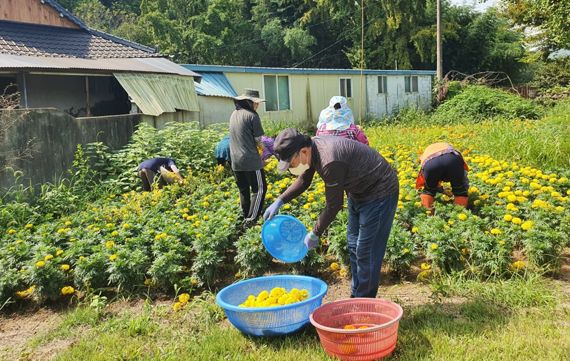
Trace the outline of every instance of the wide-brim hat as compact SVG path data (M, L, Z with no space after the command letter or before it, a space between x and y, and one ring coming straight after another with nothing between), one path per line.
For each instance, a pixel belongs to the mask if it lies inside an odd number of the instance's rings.
M266 102L265 101L265 99L261 98L260 97L259 91L254 89L250 89L246 88L245 90L244 88L244 94L234 97L235 100L250 100L256 103Z

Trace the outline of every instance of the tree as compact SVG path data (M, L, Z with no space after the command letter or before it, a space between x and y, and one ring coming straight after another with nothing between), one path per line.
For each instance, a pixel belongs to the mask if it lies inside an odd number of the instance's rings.
M552 52L564 48L570 48L570 0L502 0L506 14L518 24L526 28L533 28L539 30L539 34L535 38L544 52L545 58Z

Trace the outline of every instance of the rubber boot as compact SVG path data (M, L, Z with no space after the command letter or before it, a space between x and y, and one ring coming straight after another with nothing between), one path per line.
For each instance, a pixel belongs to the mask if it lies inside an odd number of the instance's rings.
M429 210L431 215L435 214L434 213L434 205L433 207L434 201L434 197L428 194L422 194L424 193L420 194L421 203L423 207Z
M461 206L465 208L467 208L468 204L468 197L466 196L455 196L454 200L454 204Z

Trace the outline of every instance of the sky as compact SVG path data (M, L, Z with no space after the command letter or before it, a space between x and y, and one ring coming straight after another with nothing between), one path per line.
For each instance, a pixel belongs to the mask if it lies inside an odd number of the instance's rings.
M451 4L458 5L474 5L477 10L483 11L488 8L495 5L500 1L498 0L488 0L481 4L479 0L449 0Z

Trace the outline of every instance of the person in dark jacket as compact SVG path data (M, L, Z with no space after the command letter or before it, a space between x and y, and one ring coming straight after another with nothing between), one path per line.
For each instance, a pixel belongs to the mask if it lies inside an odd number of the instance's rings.
M159 187L162 188L164 185L173 183L175 177L179 182L183 182L183 178L173 159L164 157L158 157L143 161L138 167L138 174L141 179L143 191L150 191L155 178L158 174L160 176L158 180ZM175 174L173 178L170 173L170 172Z
M264 133L260 118L256 111L260 103L265 100L260 98L258 90L246 89L246 93L234 98L235 108L230 118L230 137L229 141L231 164L240 194L240 202L245 223L249 225L255 223L262 211L267 188L266 178L263 169L263 162L258 148L261 143L261 138Z
M299 178L264 212L264 219L271 219L279 210L282 205L297 197L310 186L315 173L318 173L325 183L326 204L311 232L306 235L305 243L309 249L317 247L320 237L334 219L343 206L345 191L348 195L348 217L347 236L352 276L352 297L376 297L379 285L381 267L398 202L399 186L396 172L385 159L375 150L363 144L343 137L319 136L313 138L299 133L296 129L289 128L282 131L274 141L274 150L280 161L277 170L284 171L288 170Z

